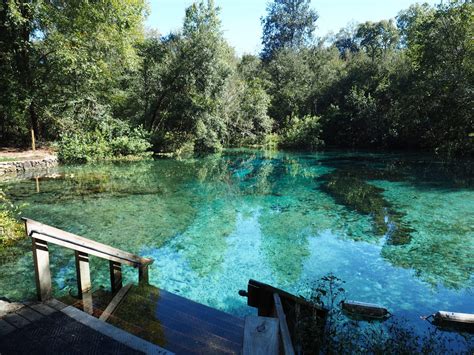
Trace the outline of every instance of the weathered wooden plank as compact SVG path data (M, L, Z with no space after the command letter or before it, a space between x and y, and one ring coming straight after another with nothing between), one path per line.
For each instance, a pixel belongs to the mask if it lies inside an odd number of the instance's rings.
M119 290L107 307L102 314L99 319L105 322L113 313L116 310L120 303L124 298L132 286L132 284L129 284Z
M277 315L279 321L280 333L281 338L283 346L284 354L287 355L294 355L295 353L293 347L291 338L286 319L286 316L283 309L279 295L276 293L274 293L274 299L276 315Z
M350 314L364 317L377 318L382 318L387 317L390 313L387 308L377 304L368 303L349 300L345 300L347 301L343 301L341 306L344 311Z
M213 353L217 351L205 351L208 346L216 349L220 349L219 353L241 353L243 341L243 319L237 318L216 310L217 314L208 311L208 307L180 297L184 301L172 302L166 295L167 293L150 285L146 286L141 285L132 287L123 302L109 319L113 322L120 317L133 322L134 326L142 327L144 330L143 334L150 332L148 340L153 341L163 341L162 334L166 339L166 343L170 340L167 334L156 330L165 328L180 332L181 336L193 339L201 344L202 348L197 345L194 350L200 353ZM219 322L221 315L232 318L234 322ZM200 308L202 312L198 314L192 311L196 308ZM131 310L133 310L133 321L129 318ZM172 295L173 300L178 296ZM170 350L178 350L171 347Z
M122 275L121 264L113 261L109 261L111 288L112 292L114 293L121 289L122 287Z
M41 223L30 219L23 218L26 224L27 232L30 237L36 238L62 246L77 251L100 257L109 260L128 265L137 267L144 264L149 264L153 263L153 259L144 258L109 246L50 226Z
M158 307L167 307L177 309L196 318L206 321L222 328L233 330L243 336L244 319L232 315L208 306L190 300L178 295L166 291L160 288L160 295Z
M279 323L278 319L265 317L253 316L247 316L245 319L243 353L244 355L265 354L270 355L279 353L279 340L278 335Z
M32 238L32 246L34 263L35 271L35 277L37 293L37 297L39 301L44 301L50 299L52 296L52 286L50 266L49 259L49 253L48 242Z
M42 234L34 232L32 235L33 238L37 238L45 241L51 243L70 249L80 252L92 255L106 260L113 261L135 267L138 267L139 264L132 262L127 259L125 259L111 255L105 253L85 246L80 246L72 244L70 242L57 239L57 238Z

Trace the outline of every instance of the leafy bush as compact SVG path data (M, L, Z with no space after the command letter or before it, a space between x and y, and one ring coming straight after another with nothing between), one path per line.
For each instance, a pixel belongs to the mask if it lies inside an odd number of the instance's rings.
M11 202L6 196L4 192L0 188L0 251L4 247L12 245L15 241L21 238L25 235L23 225L19 223L16 217L19 213L18 208L14 206Z
M85 163L98 160L109 159L118 159L126 157L144 157L150 155L149 150L151 146L148 135L141 127L137 128L131 129L129 125L122 121L109 118L96 125L95 130L84 132L80 130L72 133L66 133L62 135L58 145L58 157L61 162L66 163Z
M293 116L286 120L283 130L281 132L279 145L284 148L301 148L314 150L324 145L324 141L320 138L321 134L320 117L307 115L301 118Z
M151 148L151 144L149 143L147 133L141 128L136 128L131 130L129 134L120 136L113 138L110 144L111 149L114 156L118 155L121 156L141 156L145 154Z
M58 144L58 159L64 163L86 163L91 161L103 159L112 156L112 152L111 148L101 133L96 131L97 132L81 133L71 133L62 135L60 142Z

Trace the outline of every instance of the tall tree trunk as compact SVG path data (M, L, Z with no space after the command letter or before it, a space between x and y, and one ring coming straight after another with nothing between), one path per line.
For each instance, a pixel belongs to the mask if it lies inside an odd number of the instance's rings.
M25 107L25 116L28 117L31 138L31 146L32 150L36 150L36 138L38 138L38 119L33 102L34 92L30 53L31 49L30 37L33 25L33 15L28 2L21 1L20 10L24 21L20 26L19 30L21 41L19 44L18 63L18 69L20 82L22 83L23 98L24 102L28 102L28 106Z

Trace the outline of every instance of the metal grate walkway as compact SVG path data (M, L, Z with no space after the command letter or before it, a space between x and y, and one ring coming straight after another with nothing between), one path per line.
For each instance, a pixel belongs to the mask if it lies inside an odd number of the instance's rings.
M55 300L51 300L46 303L27 305L18 310L3 317L0 321L0 354L4 355L11 354L139 354L171 354L165 350L102 321L72 307Z

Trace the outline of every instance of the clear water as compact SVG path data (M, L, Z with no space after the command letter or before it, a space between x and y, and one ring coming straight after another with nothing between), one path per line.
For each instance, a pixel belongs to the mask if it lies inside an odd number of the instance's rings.
M393 313L407 318L419 328L427 324L418 317L440 310L474 313L474 188L472 163L445 164L428 157L412 155L353 153L290 153L243 150L229 150L222 154L190 159L120 163L58 168L39 178L39 193L34 179L28 178L4 182L0 185L16 203L23 206L23 215L125 250L156 259L150 271L151 284L237 315L254 312L237 293L252 278L307 297L319 278L331 272L345 281L346 296L350 299L383 304ZM402 245L391 245L388 234L374 227L374 216L381 211L368 214L337 200L324 187L324 175L342 171L355 173L364 183L381 188L381 198L392 207L383 220L389 225L392 214L396 212L399 224L410 227L410 242ZM27 241L18 259L0 264L0 295L19 300L34 298L34 279L31 253ZM55 293L60 295L75 289L75 272L72 252L53 247L52 259ZM109 287L107 263L93 258L92 272L94 287ZM125 278L136 280L135 269L126 269Z

